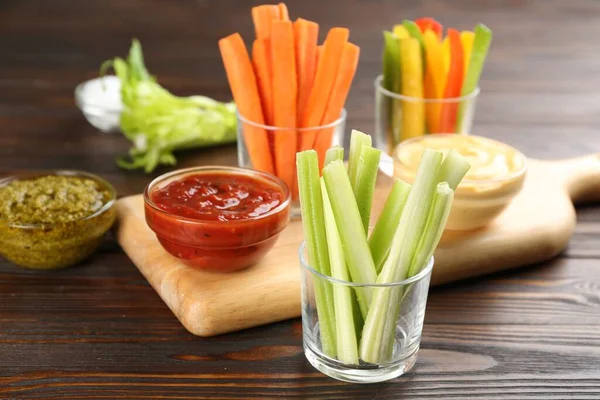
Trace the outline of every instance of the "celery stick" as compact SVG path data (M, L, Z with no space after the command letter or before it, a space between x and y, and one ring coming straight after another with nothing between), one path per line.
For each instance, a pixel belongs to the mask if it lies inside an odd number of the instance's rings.
M383 87L389 91L396 93L400 93L400 61L399 38L394 35L393 32L387 31L383 31L384 37L383 64Z
M364 323L364 318L359 305L357 294L357 288L354 288L351 292L351 296L353 316L355 332L355 336L358 343L362 334L362 330Z
M438 177L438 182L447 182L450 188L454 191L463 178L471 167L467 160L459 152L452 148L446 155L442 163Z
M356 174L355 182L351 182L361 217L366 236L368 233L372 203L379 166L381 151L369 146L363 145L360 152Z
M333 283L333 290L335 314L337 354L337 358L341 361L348 364L358 364L358 357L357 342L355 330L352 305L351 288L340 284ZM321 191L323 200L324 214L324 218L331 270L331 277L344 281L349 281L349 276L343 252L342 244L338 232L334 215L332 210L324 180L321 177Z
M471 167L467 160L459 153L454 150L450 150L447 154L442 163L438 177L438 183L432 211L428 219L425 230L428 233L422 237L408 275L409 277L417 274L424 268L436 249L441 238L450 212L455 190L466 173Z
M492 32L489 28L482 24L478 24L474 30L475 36L467 71L461 92L461 96L465 96L470 94L477 88L492 39ZM461 127L465 109L467 102L461 102L459 108L458 116L456 126L458 130Z
M417 274L426 267L436 248L442 235L451 208L454 192L445 181L437 185L435 197L425 226L425 230L419 241L416 253L409 269L408 278ZM402 290L395 291L389 304L392 305L391 309L388 313L388 318L383 329L384 334L382 352L386 357L390 357L393 350L394 338L396 323L399 317L400 311L404 300L410 291L413 285L412 284Z
M356 130L352 130L350 143L350 147L348 163L348 175L350 179L351 184L354 185L356 181L356 177L359 163L360 152L363 146L372 146L372 141L371 136L368 135Z
M342 161L337 160L330 163L324 167L322 171L344 251L344 253L352 281L356 283L375 283L377 276L357 205L353 193L349 178ZM369 288L357 288L356 292L362 315L366 317L371 300L371 292Z
M432 256L442 236L451 208L454 192L451 186L457 187L460 181L470 166L466 160L459 153L447 154L441 165L437 180L450 178L452 185L447 182L442 182L437 184L435 196L422 234L411 262L407 276L394 278L397 280L416 275L425 267ZM381 360L389 359L392 354L394 341L396 321L398 320L403 301L411 290L412 284L403 290L397 290L391 293L387 311L388 319L384 321L381 330L382 336L379 354ZM373 307L375 302L374 298Z
M344 154L344 149L339 146L335 146L328 149L325 156L324 165L330 164L328 163L335 160L342 160L343 162Z
M395 233L389 255L377 279L377 283L390 283L405 279L420 239L424 230L435 195L437 184L437 178L443 155L439 152L429 149L424 149L414 183L401 216L398 228ZM398 289L378 288L373 291L373 299L366 319L360 344L360 358L367 362L378 363L387 358L385 338L386 318L390 317L388 313L389 304Z
M389 252L394 234L398 226L401 214L404 207L410 191L410 185L400 180L396 180L387 199L383 209L369 238L369 245L376 269L379 274L384 262Z
M384 31L383 69L383 87L393 93L400 94L402 85L401 77L400 40L393 32ZM384 107L387 111L386 133L387 137L387 153L391 153L396 144L399 143L401 134L401 106L398 100L396 100L386 95L377 96L377 101L385 101Z
M409 277L416 275L426 266L433 254L442 236L451 208L452 203L454 196L454 192L450 187L447 182L442 182L437 185L435 198L425 227L425 231L421 238L415 255L408 273Z
M323 221L323 209L319 178L318 160L316 151L312 150L307 150L297 154L298 183L303 225L306 240L308 245L309 255L313 262L312 266L320 272L326 275L330 275L330 268L327 247L325 229Z
M358 301L355 290L351 288L350 292L353 321L353 326L355 331L354 336L356 342L359 337L362 332L362 327L364 323L364 319L359 307ZM344 153L344 148L336 146L327 150L325 158L325 165L332 161L339 160L343 161ZM339 328L336 326L336 330L339 336L340 334ZM338 340L338 349L341 343ZM336 318L336 325L339 319L340 318ZM335 298L335 287L334 289L334 300ZM333 275L333 268L332 273Z
M438 180L437 180L443 156L441 152L429 149L424 149L415 179L400 219L399 226L393 239L389 257L384 264L382 271L378 278L379 283L388 283L405 279L408 271L409 263L412 258L419 240L424 230L431 206L433 202Z
M461 95L468 95L474 91L478 84L489 49L492 38L492 32L489 28L482 24L478 24L474 30L475 36L466 77L462 88Z
M328 253L323 211L323 204L320 183L317 153L313 150L309 150L297 154L297 162L298 184L304 234L308 249L309 264L320 273L327 275L331 273ZM331 285L319 278L314 277L315 298L319 320L322 348L323 352L331 357L335 357L336 352L335 337L335 313L333 301L333 291Z

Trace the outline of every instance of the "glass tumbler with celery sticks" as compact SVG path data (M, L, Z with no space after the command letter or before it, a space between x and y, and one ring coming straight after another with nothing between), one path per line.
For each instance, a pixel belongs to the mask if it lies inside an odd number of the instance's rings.
M478 24L473 31L459 31L452 28L447 28L447 35L443 38L443 28L440 23L430 18L424 18L414 21L405 20L402 24L394 26L393 31L384 31L383 72L375 81L375 90L376 102L375 107L376 129L375 146L389 154L403 140L428 134L467 134L471 132L475 109L475 104L480 92L478 84L491 41L492 33L485 25Z
M296 180L295 152L311 149L316 150L320 165L324 162L325 152L333 145L342 143L346 117L344 106L358 63L360 49L349 41L349 29L339 27L330 29L323 45L317 45L319 24L300 18L290 21L286 5L281 3L277 5L264 5L251 8L256 37L253 42L250 56L240 35L236 33L220 40L219 45L230 87L238 109L238 160L240 166L252 168L277 175L289 186L292 193L292 215L299 215L298 190Z
M297 157L298 183L305 241L300 248L303 337L305 355L310 363L321 372L339 380L362 383L380 382L400 376L413 366L417 359L433 262L433 253L442 235L450 210L456 188L471 165L455 150L446 154L430 149L424 151L412 186L400 180L394 180L380 215L372 230L369 226L381 151L372 147L371 137L353 130L347 169L343 162L344 152L341 147L330 148L326 153L324 167L320 168L316 152L312 150L300 152Z

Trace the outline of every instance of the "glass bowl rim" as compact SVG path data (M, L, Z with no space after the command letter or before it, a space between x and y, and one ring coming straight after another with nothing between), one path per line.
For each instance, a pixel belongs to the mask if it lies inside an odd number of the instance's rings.
M306 247L306 242L304 239L299 247L298 252L301 266L312 274L331 283L343 285L349 287L362 287L385 288L401 287L421 280L431 273L434 265L434 256L431 256L426 267L421 270L418 274L404 280L390 283L356 283L348 281L340 280L324 274L314 269L308 262L304 256L304 251Z
M37 171L27 172L10 175L0 179L0 188L5 186L12 182L20 180L31 179L38 177L51 176L55 175L64 176L84 177L94 180L104 186L109 192L110 198L100 208L90 215L73 220L64 222L27 224L11 223L0 218L0 223L12 228L25 229L44 229L67 224L75 223L92 219L102 214L114 206L117 196L116 190L113 185L103 178L95 174L78 170L60 169L62 170Z
M144 202L155 211L163 215L193 224L207 224L216 225L227 224L242 225L263 219L278 214L286 209L291 204L291 191L282 179L274 175L264 172L248 168L229 166L222 166L212 165L210 166L204 166L185 168L173 171L160 175L149 183L144 190L143 194ZM275 184L283 190L284 199L278 206L259 216L245 219L230 221L203 220L186 217L171 213L161 209L154 203L150 197L150 191L156 185L165 180L194 173L195 172L230 172L234 175L243 175L253 177L257 175Z
M439 103L458 103L474 99L480 94L480 87L478 86L470 93L466 95L458 97L436 99L438 98L420 98L399 94L388 90L382 86L383 74L376 77L374 83L375 89L389 97L395 98L395 99L413 102L432 103L434 104Z
M258 123L250 120L245 117L236 108L236 114L238 119L243 122L255 127L273 131L292 130L300 132L314 131L319 130L336 127L342 124L347 118L347 110L343 108L339 118L332 122L321 126L300 128L282 127L272 126Z

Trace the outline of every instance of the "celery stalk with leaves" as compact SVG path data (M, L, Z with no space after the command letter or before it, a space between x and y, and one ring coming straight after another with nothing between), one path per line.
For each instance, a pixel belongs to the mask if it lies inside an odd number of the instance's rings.
M136 169L143 168L147 173L151 172L159 165L176 165L176 159L173 152L179 150L203 147L233 142L236 140L236 109L234 103L222 103L205 96L178 97L172 94L157 83L156 79L149 73L145 65L141 45L137 39L133 39L127 59L118 57L104 62L100 69L100 75L104 75L111 66L121 82L121 93L124 109L120 118L120 127L125 136L134 144L129 151L129 159L121 158L117 160L119 166L126 169Z

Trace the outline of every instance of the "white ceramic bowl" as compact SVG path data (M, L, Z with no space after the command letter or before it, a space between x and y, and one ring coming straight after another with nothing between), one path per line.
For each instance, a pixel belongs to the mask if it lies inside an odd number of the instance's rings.
M118 77L112 75L108 75L103 77L90 80L82 83L77 86L75 90L75 101L78 107L82 112L87 121L93 126L105 133L114 132L119 132L120 119L120 115L123 109L120 92L121 88L121 83Z

